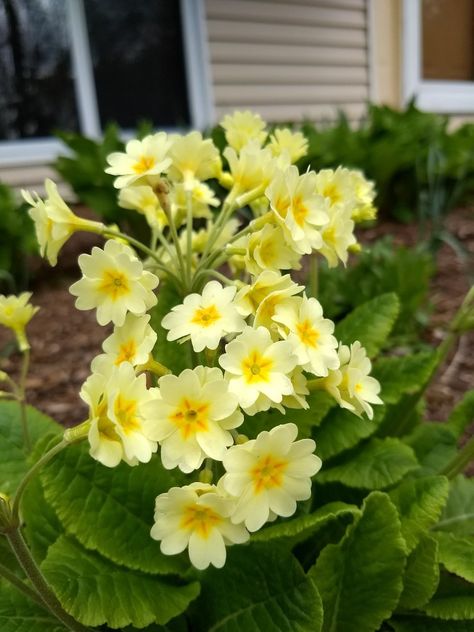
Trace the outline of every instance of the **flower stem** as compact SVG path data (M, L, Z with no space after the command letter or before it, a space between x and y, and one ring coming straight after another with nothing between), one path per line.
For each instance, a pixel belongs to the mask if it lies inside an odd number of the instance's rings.
M445 467L441 473L451 480L458 474L463 472L466 467L474 458L474 437L471 437L449 464Z
M32 447L27 418L26 397L26 380L29 368L30 360L30 350L28 348L23 350L23 358L19 383L18 394L18 400L20 408L20 413L23 435L25 451L29 453Z
M187 283L189 288L191 287L192 273L192 230L193 226L192 203L192 191L187 191L186 194L186 253L186 273Z
M0 575L8 581L26 596L30 599L35 602L42 607L45 608L45 604L37 592L28 586L25 582L15 575L12 571L2 564L0 564Z

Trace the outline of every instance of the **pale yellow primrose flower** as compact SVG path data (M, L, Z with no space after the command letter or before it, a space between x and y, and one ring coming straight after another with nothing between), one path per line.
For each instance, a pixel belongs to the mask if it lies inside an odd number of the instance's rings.
M355 195L355 207L352 213L352 218L356 223L359 222L376 219L377 211L374 205L375 193L374 183L366 179L361 171L357 170L350 170L351 180Z
M225 131L225 136L229 146L239 153L245 145L251 141L255 141L260 146L263 144L267 136L267 132L265 131L266 125L259 114L248 111L236 111L232 114L229 114L224 117L220 124Z
M140 462L148 462L157 448L156 440L152 438L155 428L155 421L146 412L146 404L157 397L157 389L146 389L146 376L143 374L137 377L131 363L125 362L110 370L108 375L94 373L86 380L79 395L90 407L90 427L88 436L90 445L90 453L92 457L108 467L115 467L122 459L130 465L136 465Z
M171 159L168 154L172 142L164 131L159 133L147 136L141 140L131 140L126 144L125 152L115 152L106 157L110 167L106 168L105 172L118 177L114 181L115 188L121 188L129 186L136 182L142 184L153 183L162 173L166 172L171 163Z
M209 186L196 180L194 180L188 183L188 191L191 191L192 213L193 217L198 218L212 218L212 214L209 207L210 206L216 207L220 205L220 201ZM187 203L187 192L183 183L177 182L170 188L169 199L173 215L176 219L175 223L179 225L186 219Z
M247 326L244 331L225 347L225 353L219 359L219 363L226 372L225 376L229 381L229 391L235 394L241 407L249 414L254 414L260 410L266 410L273 404L281 404L283 396L294 394L293 386L289 376L297 364L297 358L292 352L291 345L285 341L273 342L269 331L264 327L252 328Z
M271 151L267 148L262 149L256 141L252 141L243 147L239 155L232 147L226 147L223 153L228 162L232 178L232 187L229 197L231 200L245 193L255 192L255 198L260 197L270 182L277 168L277 160L272 155Z
M285 408L298 409L308 409L309 405L306 400L306 396L309 395L309 390L307 386L307 379L304 374L303 370L300 366L296 366L292 373L289 376L293 386L294 391L292 395L284 396L282 400L282 412Z
M308 254L322 245L321 228L328 220L328 203L316 190L316 176L314 172L309 172L300 176L298 170L294 165L283 171L279 177L275 177L265 193L270 202L270 206L277 220L285 229L288 237L294 245L295 249L301 254Z
M104 363L113 366L117 366L123 362L129 362L134 366L138 366L147 362L156 342L157 336L156 332L149 326L150 316L148 315L138 316L128 313L122 326L114 328L114 332L103 342L102 347L105 353L100 355L96 356L92 362L91 368L93 372L104 372Z
M78 259L79 265L83 274L82 278L70 287L70 293L77 297L76 308L80 310L87 310L97 308L97 320L100 325L105 325L110 322L121 327L124 323L127 311L140 316L155 305L157 300L153 290L157 287L159 280L155 275L143 269L143 264L128 246L113 240L108 240L105 245L103 250L97 247L93 247L91 255L81 254Z
M251 285L244 285L238 292L235 299L235 303L240 314L246 317L252 314L256 314L267 300L269 304L265 311L273 315L274 308L279 301L302 291L305 287L295 284L289 275L282 275L276 271L268 270L263 270ZM273 310L269 308L273 305Z
M185 190L193 190L196 180L201 181L218 177L222 168L220 156L218 149L216 148L211 139L203 139L202 134L196 130L184 136L174 135L170 137L172 143L169 154L171 158L172 162L168 171L169 178L179 182L183 182Z
M75 231L83 231L99 233L105 228L104 224L90 220L82 219L74 214L64 201L58 192L56 184L49 179L45 179L45 187L47 196L43 201L37 194L22 190L22 196L31 207L29 214L35 225L36 236L40 247L40 253L42 257L46 257L52 266L56 265L58 252Z
M32 294L28 292L22 292L19 296L13 295L6 296L0 294L0 324L13 330L16 336L20 348L23 352L30 347L26 338L25 331L26 326L39 309L29 303Z
M351 346L340 345L338 352L340 364L340 368L334 371L330 371L328 376L321 382L325 389L334 397L341 407L349 410L358 416L365 412L369 419L373 419L373 410L371 404L384 404L378 395L381 389L378 381L369 375L371 370L371 362L359 341L355 341Z
M249 531L253 532L259 530L273 515L289 517L296 511L297 501L310 499L311 491L311 477L317 473L321 466L321 459L313 453L317 444L311 439L295 440L299 430L294 423L288 423L260 433L256 439L228 449L223 461L226 472L222 480L222 487L236 499L236 508L231 518L234 523L238 524L243 522Z
M170 330L167 336L168 340L172 341L190 335L194 351L199 352L205 348L216 349L222 337L228 334L242 331L245 326L245 321L239 314L233 302L236 291L235 286L228 286L224 288L218 281L211 281L206 284L201 294L194 293L186 296L182 304L173 307L171 312L164 317L161 324L166 329Z
M221 569L224 565L226 560L226 545L239 544L248 541L249 534L243 525L236 525L231 522L230 516L235 506L235 500L223 494L219 488L213 485L195 482L188 486L171 488L168 492L159 495L156 499L154 519L155 523L151 530L151 537L156 540L161 540L160 548L162 553L169 555L179 554L188 547L191 564L201 571L211 565Z
M147 413L156 421L152 437L160 443L162 463L167 470L178 467L184 472L188 473L199 468L206 457L221 461L227 449L234 442L229 430L239 426L243 421L243 416L237 409L237 397L228 391L228 385L219 369L207 369L198 367L192 370L186 368L179 376L167 375L160 378L159 383L160 398L153 401L147 408Z
M345 266L348 259L348 254L356 242L354 231L355 224L351 217L351 208L342 204L331 208L329 216L329 222L321 229L322 239L322 245L316 250L326 258L329 267L336 267L340 259Z
M247 252L244 257L245 267L247 271L254 275L258 275L265 270L269 270L278 271L288 269L301 269L300 261L301 256L287 241L284 233L282 229L279 225L268 223L262 229L242 238L234 243L235 248L245 248Z
M120 207L137 211L145 216L147 223L152 227L161 229L168 224L167 218L162 208L159 200L153 188L148 185L135 185L123 188L119 191L118 202Z
M308 148L308 142L305 136L300 132L293 132L287 128L277 128L270 137L270 141L268 145L274 155L279 156L284 153L287 152L292 163L295 163L301 158L306 155Z
M315 298L297 297L292 297L283 301L276 306L273 320L284 327L279 327L280 335L292 345L293 351L297 357L299 365L305 370L319 376L327 376L329 371L339 368L339 360L337 350L338 342L333 335L334 329L334 324L331 320L323 318L323 311L320 303Z

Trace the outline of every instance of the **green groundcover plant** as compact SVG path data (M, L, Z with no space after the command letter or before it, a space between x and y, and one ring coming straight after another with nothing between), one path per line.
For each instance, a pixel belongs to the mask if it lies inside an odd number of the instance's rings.
M115 325L79 394L89 410L85 422L66 430L25 402L30 349L26 328L36 311L27 293L0 297L0 323L13 331L24 362L18 382L2 372L3 400L0 406L0 618L2 631L59 632L63 630L236 631L468 631L474 622L474 481L462 475L474 452L474 438L459 446L474 411L474 391L468 392L445 423L423 422L423 393L458 337L474 326L473 291L468 294L439 349L398 356L383 354L400 311L399 298L390 292L361 303L335 324L323 315L321 303L287 273L300 268L302 257L309 257L313 290L318 261L323 257L331 267L347 261L349 250L357 250L354 222L375 216L373 186L358 172L341 168L300 174L293 164L305 154L308 145L301 133L277 129L270 135L259 116L240 111L222 121L227 143L222 158L212 141L195 132L185 135L151 134L108 156L108 172L114 176L119 205L143 214L151 230L149 245L104 224L76 217L48 180L45 200L25 191L42 253L55 266L59 250L72 233L83 230L103 235L106 244L78 257L82 275L70 288L79 310L95 310L99 325ZM218 185L227 191L221 204Z

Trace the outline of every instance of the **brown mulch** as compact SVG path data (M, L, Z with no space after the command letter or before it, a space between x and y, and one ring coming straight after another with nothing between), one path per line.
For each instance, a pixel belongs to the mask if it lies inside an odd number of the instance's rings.
M81 386L88 375L91 360L100 350L102 340L109 334L111 328L101 328L96 321L94 312L79 312L74 307L74 299L68 292L69 285L78 278L77 257L80 252L88 251L97 241L93 235L81 234L73 237L64 249L57 269L41 265L34 291L33 302L41 308L30 324L28 331L32 347L31 368L27 382L29 402L62 423L68 425L75 424L85 419L87 411L78 394ZM430 342L437 345L444 338L446 326L459 306L468 288L466 272L467 263L462 264L450 247L444 245L437 254L437 271L432 284L430 299L433 309L428 335ZM427 418L442 420L467 389L474 387L474 333L463 337L457 351L442 369L435 383L428 391ZM464 209L451 213L447 226L474 258L474 213L472 209ZM412 246L416 241L416 226L383 221L369 231L365 231L363 239L369 242L383 235L392 234L396 243ZM17 353L1 361L1 367L14 376L18 373L19 357ZM9 333L2 328L0 332L0 350L9 341ZM470 273L474 272L471 258Z

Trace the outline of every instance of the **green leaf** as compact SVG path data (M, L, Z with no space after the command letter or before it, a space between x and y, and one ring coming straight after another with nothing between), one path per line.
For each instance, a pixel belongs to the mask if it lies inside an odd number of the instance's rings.
M408 558L404 576L404 588L400 598L399 607L406 610L421 608L431 599L437 588L439 583L438 544L436 540L429 536L425 536Z
M449 489L449 482L444 476L433 476L404 481L389 493L390 498L397 508L401 522L402 534L406 542L408 552L412 552L423 536L437 521L447 500Z
M150 312L151 317L150 322L151 326L157 334L157 340L153 352L154 358L171 370L174 374L178 374L188 366L187 362L187 358L190 351L189 343L181 344L177 342L171 342L166 339L168 331L161 326L161 322L165 315L169 313L173 307L181 303L182 299L177 293L174 287L169 283L161 282L159 289L158 303Z
M466 535L474 535L474 478L467 478L463 475L459 475L452 481L451 481L448 500L440 520L435 528L445 531L449 531L461 536Z
M431 601L423 607L423 611L430 616L441 619L450 620L474 619L474 587L463 580L453 576L444 576L442 575L439 588Z
M161 554L159 543L151 538L150 531L153 524L153 515L156 496L182 481L163 468L159 458L155 457L148 463L133 468L123 463L115 468L108 468L88 456L87 445L70 446L45 467L41 476L46 499L54 509L67 532L75 536L86 548L99 551L102 555L119 564L150 573L177 573L185 568L183 558Z
M370 357L375 356L382 347L393 327L399 313L399 302L397 296L392 293L387 293L373 299L356 308L347 316L337 324L335 332L336 338L348 346L358 339Z
M96 626L106 624L113 628L131 625L141 628L155 622L164 624L185 610L189 604L199 593L199 584L195 582L185 585L174 585L161 578L118 566L96 554L86 550L71 538L62 535L50 548L41 568L65 610L84 625ZM110 529L110 539L114 538L114 523Z
M457 455L457 445L456 438L452 431L446 426L439 423L426 423L419 426L409 435L403 439L414 451L418 460L420 467L416 474L418 476L427 476L439 473Z
M439 544L439 560L448 571L470 582L474 582L474 539L470 538L462 538L450 533L439 532L434 534Z
M23 531L34 558L39 563L45 558L49 547L56 541L63 531L62 527L54 511L45 499L43 489L40 481L37 477L30 482L24 493L22 501L22 515L24 523Z
M23 446L23 438L19 405L15 402L0 402L0 491L9 494L15 491L19 483L30 467L27 460ZM27 406L27 416L32 444L36 443L42 436L52 432L59 434L61 430L60 426L50 418L31 406Z
M471 621L444 621L417 615L412 617L406 617L394 618L388 622L395 632L473 632L473 627Z
M200 599L195 602L192 614L193 628L197 632L307 632L320 632L323 615L319 594L312 580L307 577L294 557L289 553L275 546L271 547L253 545L249 547L232 547L228 552L228 559L225 566L222 570L211 569L203 575Z
M377 359L372 372L373 377L380 381L382 389L380 395L385 404L395 404L403 394L415 394L427 381L431 375L436 357L435 352L422 352L402 357L385 357Z
M285 520L276 524L271 525L259 531L252 535L252 541L256 542L284 538L291 538L293 542L303 540L310 535L329 523L344 517L353 517L360 514L360 510L355 506L340 502L334 502L327 504L310 514L306 514L290 520Z
M378 426L385 414L385 406L376 406L374 409L374 418L370 420L364 417L360 418L349 411L338 407L330 411L319 426L313 433L317 446L317 452L321 459L324 461L358 445L363 439L367 438L376 432Z
M0 629L4 632L64 632L68 630L43 608L29 599L16 589L4 582L0 582Z
M364 503L361 516L348 528L346 534L338 544L328 545L322 552L309 574L315 582L320 592L323 603L324 615L323 631L368 632L378 630L382 622L389 617L397 604L403 587L402 579L406 556L397 513L395 508L386 494L375 492L368 496Z
M396 438L377 439L373 438L364 445L349 453L343 454L335 465L329 465L318 473L317 477L318 483L339 482L351 488L372 490L385 488L396 483L408 473L418 467L418 463L412 449Z
M474 420L474 388L466 393L463 398L455 407L451 413L447 424L456 437L460 438L467 428Z

